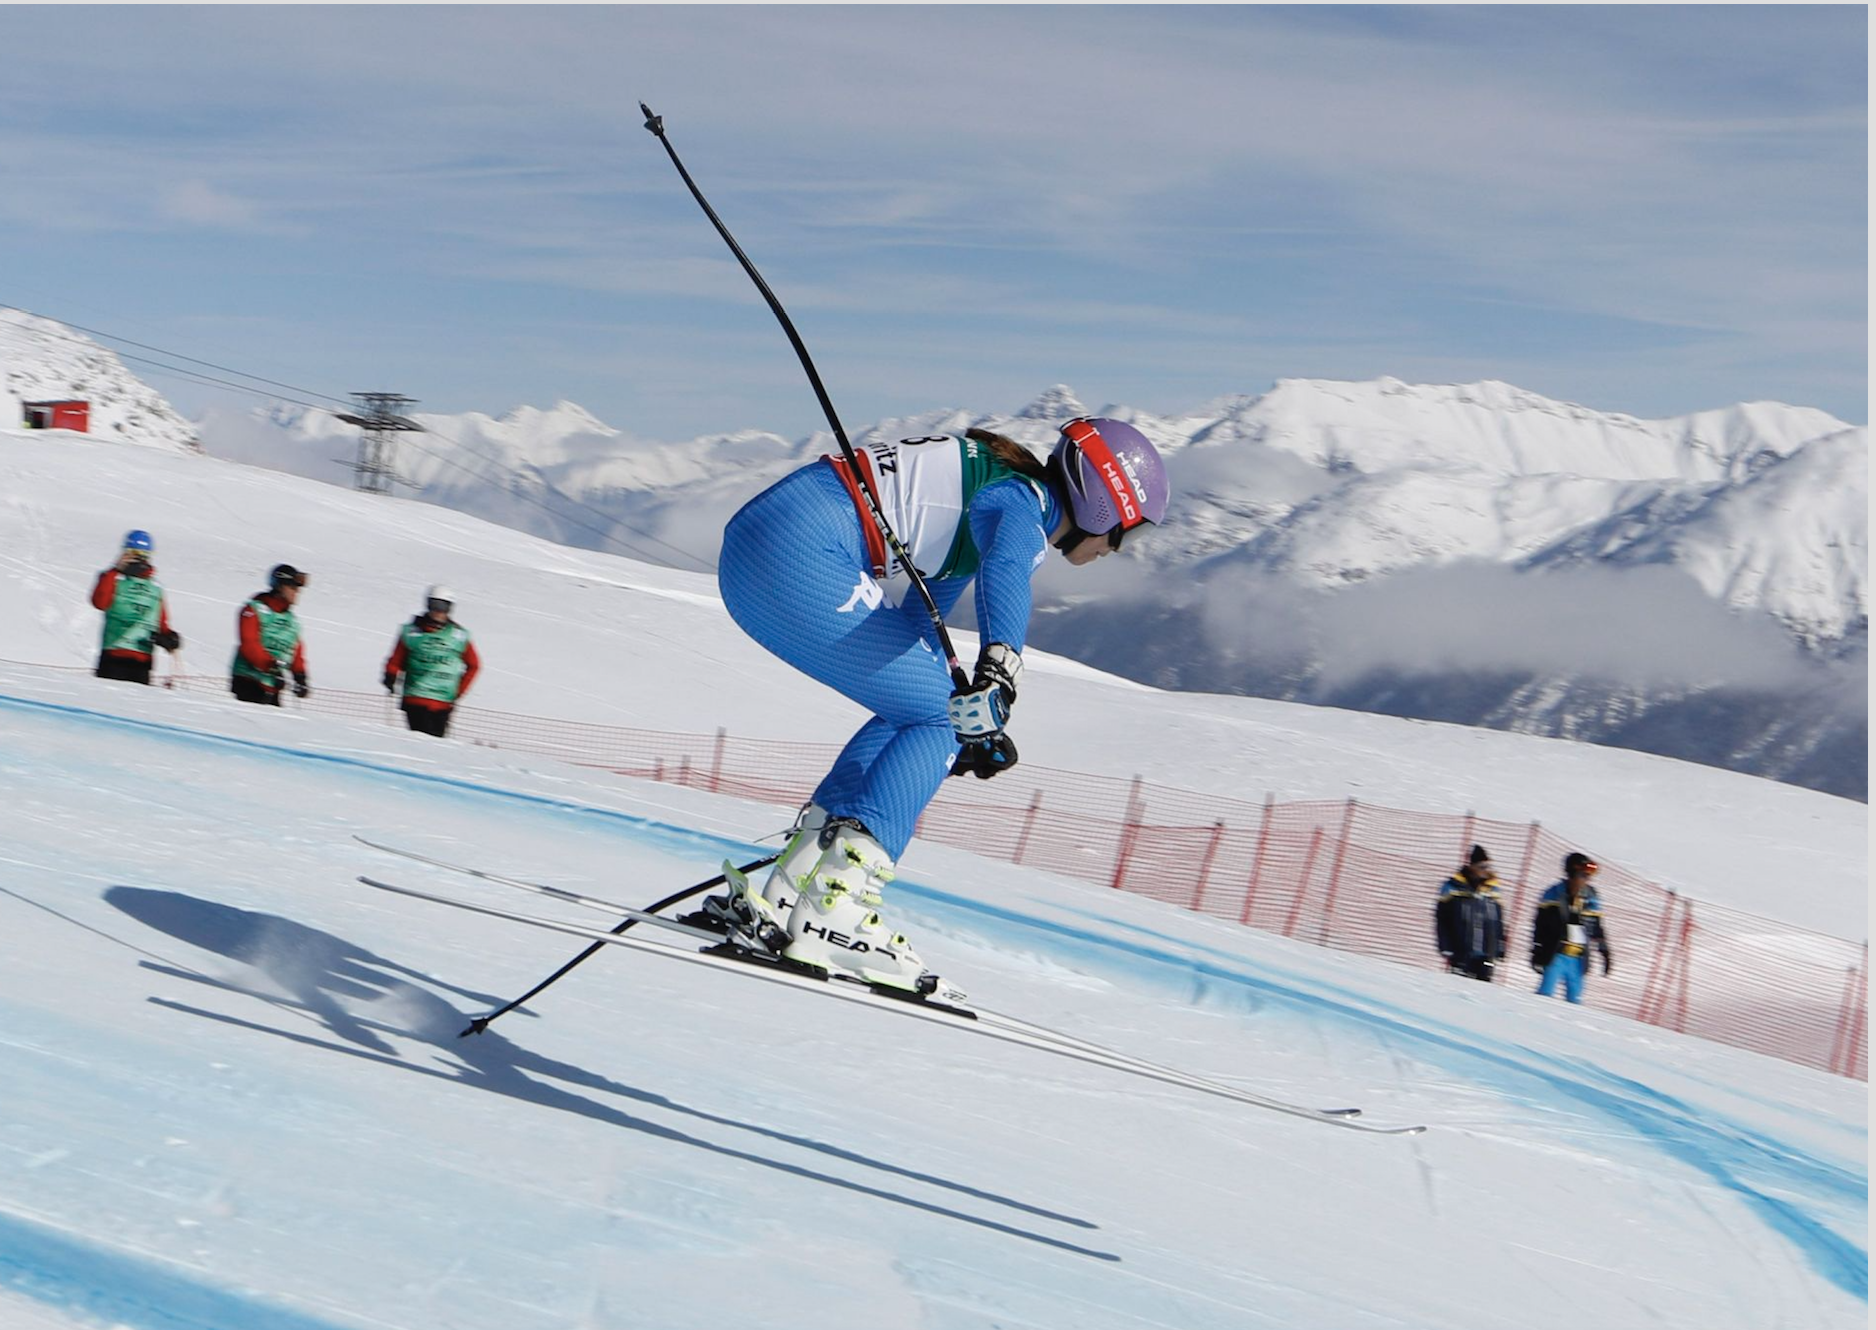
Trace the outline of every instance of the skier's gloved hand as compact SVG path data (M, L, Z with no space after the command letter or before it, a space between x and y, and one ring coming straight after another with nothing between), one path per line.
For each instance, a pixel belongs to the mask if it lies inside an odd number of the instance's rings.
M1610 950L1607 945L1603 945L1600 950L1602 965L1602 972L1606 976L1612 971L1612 955Z
M1541 952L1534 947L1530 955L1530 965L1533 971L1541 975L1545 970Z
M1018 759L1016 747L1005 733L999 731L994 734L970 740L964 742L950 772L951 776L973 775L987 780L1017 764Z
M307 673L302 670L294 670L293 675L294 680L293 691L294 696L298 698L305 698L310 695L310 688Z
M971 686L954 690L948 704L949 719L960 742L968 745L971 741L1000 735L1015 701L1022 668L1020 653L1005 644L992 642L981 650Z
M397 686L397 673L393 671L386 671L381 680L387 693L395 694Z
M173 652L180 650L182 644L182 640L179 634L173 630L165 629L153 634L151 639L154 646Z

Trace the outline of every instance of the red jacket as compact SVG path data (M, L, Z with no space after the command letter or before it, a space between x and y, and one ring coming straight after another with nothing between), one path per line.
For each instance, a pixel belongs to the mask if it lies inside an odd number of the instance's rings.
M278 664L261 643L259 619L250 604L244 603L238 617L239 653L250 665L264 672L273 671ZM285 601L271 590L254 598L278 613L289 608ZM296 642L293 657L286 667L294 673L304 673L306 668L304 657L303 641Z
M456 702L460 702L469 689L479 669L479 658L472 640L464 646L463 659L466 668L458 687ZM407 655L401 630L393 651L384 668L387 681L405 672ZM402 705L434 710L450 710L455 703L407 695L402 700ZM435 632L442 626L421 618L417 625L422 632Z
M118 568L112 567L100 573L91 596L91 604L100 611L107 611L115 600L117 579L123 575ZM112 649L102 653L110 657L148 661L152 659L151 653L127 649ZM170 628L167 612L166 596L159 607L158 632L169 632ZM153 564L148 575L154 578L155 570Z

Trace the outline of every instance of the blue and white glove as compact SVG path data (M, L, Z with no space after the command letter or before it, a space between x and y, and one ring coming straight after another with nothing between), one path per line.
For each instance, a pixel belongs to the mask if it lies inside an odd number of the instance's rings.
M948 716L961 748L950 774L954 775L971 774L985 780L1017 764L1016 747L1003 730L1015 702L1022 666L1019 652L1003 643L991 643L981 650L971 687L954 690L948 702Z

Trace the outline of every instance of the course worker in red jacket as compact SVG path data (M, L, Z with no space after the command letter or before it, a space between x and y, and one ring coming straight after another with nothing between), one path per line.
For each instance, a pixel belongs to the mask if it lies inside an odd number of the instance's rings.
M278 706L288 673L292 675L294 696L304 698L310 694L303 644L300 639L300 623L292 610L309 578L290 564L278 564L269 572L270 589L247 600L238 616L238 644L231 668L231 691L241 701Z
M95 672L97 677L147 684L151 682L154 649L158 647L174 652L180 650L181 638L170 625L164 591L155 578L152 537L144 530L128 531L117 563L99 574L90 599L93 606L104 613L100 653Z
M454 596L448 588L436 584L426 591L425 610L401 628L393 650L384 667L383 682L387 692L396 693L400 673L403 678L402 708L411 730L440 737L445 736L455 705L468 690L480 667L479 657L467 630L452 619Z

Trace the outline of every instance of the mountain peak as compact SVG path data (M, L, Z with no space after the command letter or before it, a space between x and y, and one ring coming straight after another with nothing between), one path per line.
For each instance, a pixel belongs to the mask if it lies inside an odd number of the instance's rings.
M585 408L563 398L546 411L531 405L518 405L502 416L498 423L530 432L554 435L593 433L611 435L620 432L601 421Z
M1086 414L1086 409L1069 386L1057 383L1017 412L1016 419L1058 421Z

